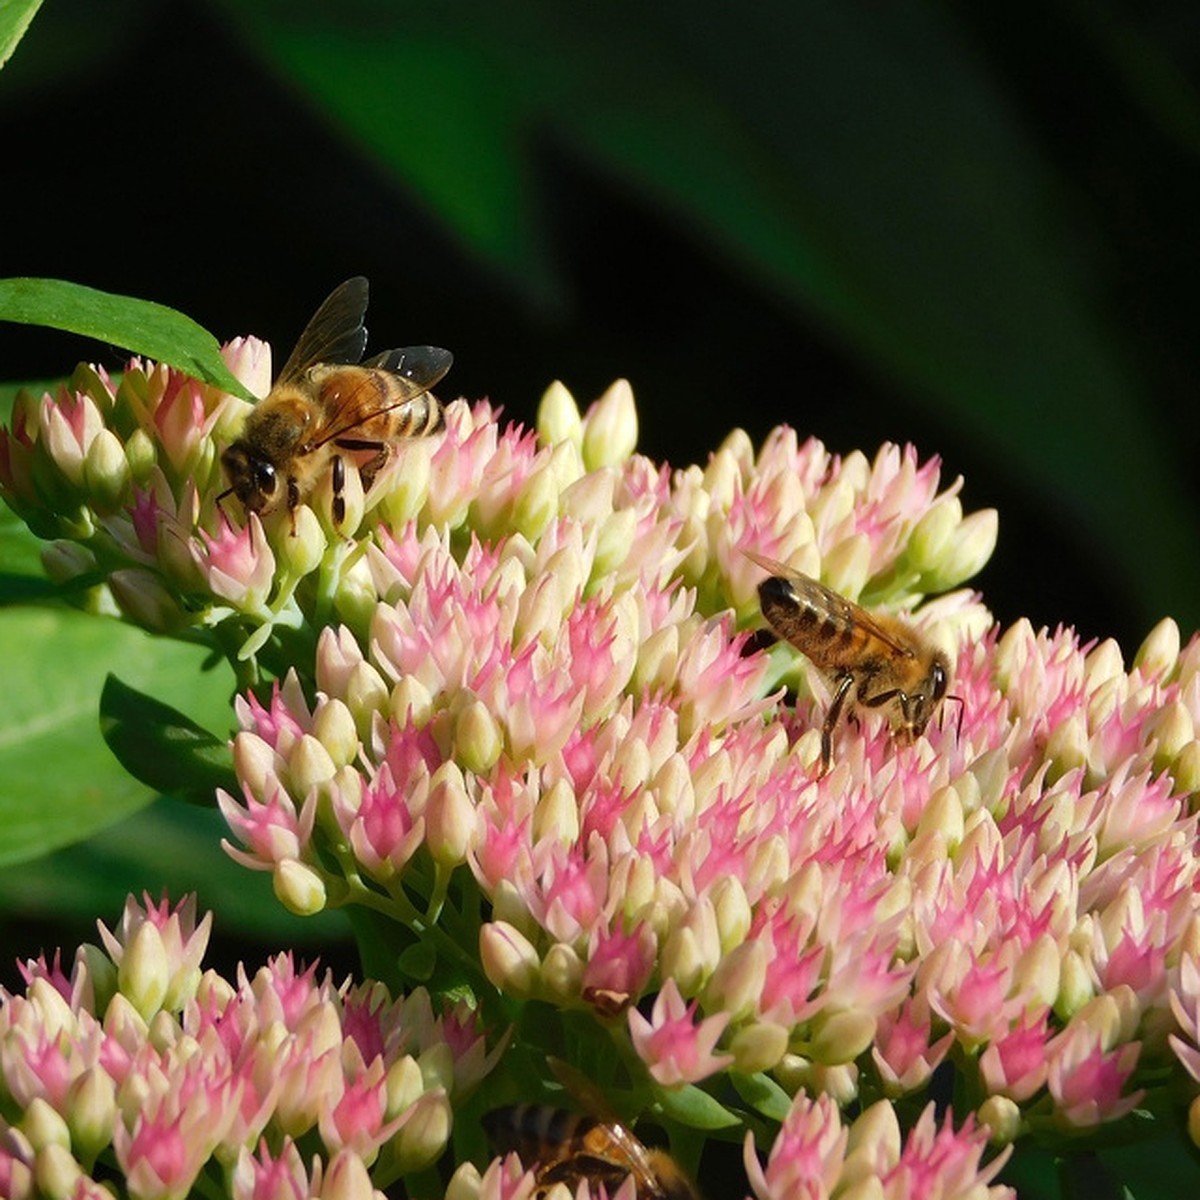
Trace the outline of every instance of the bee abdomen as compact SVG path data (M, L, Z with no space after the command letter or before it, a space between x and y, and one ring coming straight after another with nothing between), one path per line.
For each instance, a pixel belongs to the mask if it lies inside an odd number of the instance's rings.
M484 1127L494 1147L502 1153L516 1152L525 1164L538 1160L547 1146L562 1147L579 1139L596 1122L587 1116L546 1105L522 1104L499 1108L483 1116Z
M764 580L759 586L761 608L769 623L786 638L801 647L822 647L826 657L835 658L841 653L850 650L856 643L852 609L845 601L824 589L797 589L789 580L775 576Z
M444 405L430 394L426 393L413 399L396 410L394 436L407 438L430 436L441 432L445 427Z

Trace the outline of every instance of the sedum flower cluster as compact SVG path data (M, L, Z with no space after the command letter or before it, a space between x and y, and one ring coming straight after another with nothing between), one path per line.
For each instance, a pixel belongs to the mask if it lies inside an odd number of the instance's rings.
M780 427L756 450L739 430L703 465L672 471L639 455L632 392L619 382L583 415L560 384L543 397L534 431L503 424L488 403L450 405L444 437L403 447L365 495L350 471L346 520L334 523L327 486L296 511L249 517L220 504L219 453L238 421L238 403L160 366L133 364L118 383L85 368L56 396L24 397L0 446L2 493L52 543L47 564L95 603L155 630L211 638L243 672L232 751L239 789L218 795L235 859L272 874L278 899L299 914L354 902L387 918L405 983L452 981L506 1048L485 1088L498 1104L552 1096L547 1055L585 1071L628 1121L648 1111L672 1134L691 1126L744 1145L748 1186L757 1198L1009 1195L994 1179L1009 1150L985 1162L985 1146L1082 1145L1116 1121L1132 1137L1139 1112L1176 1110L1200 1136L1200 907L1192 797L1200 786L1200 644L1164 620L1127 665L1113 641L1083 646L1070 630L998 629L978 597L956 589L986 562L996 538L995 512L963 513L958 490L908 447L839 456ZM786 562L865 606L901 612L950 650L959 702L910 746L892 737L885 709L839 723L827 773L819 756L828 687L790 646L760 647L756 588L765 573L750 555ZM452 1180L454 1197L529 1197L538 1179L515 1161L476 1156ZM229 347L228 362L258 392L268 377L262 346L249 340ZM953 1112L939 1118L927 1105L938 1069L955 1077Z
M99 926L103 946L81 946L70 973L42 958L23 964L24 995L0 994L0 1193L11 1200L45 1197L112 1200L100 1181L119 1175L124 1196L180 1200L197 1190L246 1200L270 1197L375 1200L388 1180L425 1168L446 1149L454 1107L472 1092L495 1061L463 1005L439 1010L423 988L394 999L380 983L338 986L282 953L250 976L240 968L235 983L202 966L212 914L196 924L194 899L173 908L147 900L142 906L130 900L115 932Z

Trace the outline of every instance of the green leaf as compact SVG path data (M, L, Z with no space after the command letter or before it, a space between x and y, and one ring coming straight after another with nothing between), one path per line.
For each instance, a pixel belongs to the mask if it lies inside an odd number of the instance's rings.
M1079 233L1093 219L1078 189L1056 177L951 5L875 5L866 16L851 5L767 2L739 9L735 18L698 19L694 5L668 0L648 8L623 0L588 7L533 0L510 6L464 0L421 6L361 0L371 19L351 26L319 3L222 4L263 57L387 169L425 199L475 253L518 281L535 300L557 293L550 228L533 187L545 143L563 145L795 308L831 328L845 346L946 424L976 440L1014 479L1104 551L1143 601L1147 620L1171 610L1187 625L1200 619L1200 556L1194 555L1189 495L1168 421L1157 413L1131 368L1140 348L1110 319ZM820 436L819 413L797 417Z
M110 925L118 918L127 894L159 896L165 890L173 900L196 891L201 910L212 909L217 912L216 933L223 942L235 935L275 949L302 949L317 942L349 941L345 914L327 911L309 919L293 916L274 898L270 872L249 870L234 862L219 844L229 832L218 812L161 799L82 842L33 861L8 865L0 873L0 943L11 953L36 953L40 946L26 943L23 928L30 919L89 927L98 915Z
M0 67L7 63L41 5L42 0L5 0L0 5Z
M128 775L104 744L97 720L100 689L105 674L116 669L158 695L177 699L214 729L230 724L229 696L234 685L226 668L202 674L203 650L153 637L117 622L66 610L0 609L0 646L4 646L4 684L9 701L0 711L0 866L22 861L84 838L150 803L154 793Z
M782 1121L791 1107L791 1099L775 1080L761 1072L750 1075L732 1071L729 1077L737 1093L752 1109L773 1120Z
M229 746L177 710L123 683L117 676L108 675L100 697L100 726L105 742L130 774L156 791L195 803L212 805L216 787L237 793L237 782Z
M738 1124L738 1118L708 1093L693 1085L686 1085L680 1088L668 1088L654 1085L653 1093L665 1116L682 1124L696 1129L715 1130Z
M231 373L221 358L218 341L191 318L158 303L112 294L60 280L27 278L0 279L0 320L51 327L91 337L173 366L206 383L250 401L256 399Z

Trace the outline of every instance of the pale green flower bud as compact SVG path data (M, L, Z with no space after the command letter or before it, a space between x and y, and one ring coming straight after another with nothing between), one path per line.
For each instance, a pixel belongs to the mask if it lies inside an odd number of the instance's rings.
M304 798L315 789L323 790L336 774L337 765L324 745L313 734L304 734L293 748L288 758L287 771L289 790L295 797Z
M736 946L726 953L717 965L705 987L705 1010L729 1012L735 1021L750 1016L755 1012L764 988L768 964L768 954L766 948L757 938Z
M534 947L516 927L504 921L494 921L483 926L480 935L480 956L485 973L494 986L509 995L519 999L526 999L535 996L540 974L540 960Z
M75 542L63 540L49 543L41 548L40 555L42 565L48 576L57 584L67 583L96 569L96 560L92 552Z
M997 816L1002 816L1000 803L1009 775L1009 765L1007 752L1003 745L985 753L975 760L970 769L978 786L980 804Z
M963 519L962 504L957 494L941 496L921 518L913 529L908 542L907 557L911 566L923 575L927 572L937 571L943 558L950 550L954 536Z
M894 1107L886 1101L881 1100L864 1110L852 1124L848 1133L846 1152L846 1160L859 1159L868 1161L885 1170L893 1167L899 1162L902 1146L901 1132Z
M452 1176L445 1193L445 1200L480 1200L482 1188L482 1178L477 1168L471 1162L465 1162L458 1166Z
M444 1091L430 1091L419 1100L413 1113L397 1133L393 1143L397 1170L403 1174L422 1170L431 1165L444 1151L448 1142L453 1122L453 1115L449 1100Z
M704 981L712 974L720 960L721 948L714 909L707 897L701 897L693 904L682 922L671 930L661 953L660 968L663 976L675 979L683 996L687 997L696 995Z
M513 506L511 524L532 542L537 540L558 514L560 491L555 469L550 461L533 471L523 484Z
M365 1162L356 1152L344 1148L336 1154L325 1173L320 1192L320 1200L378 1200L379 1193L375 1190Z
M536 417L536 427L539 438L544 444L551 445L567 442L581 448L583 444L583 424L578 407L570 391L560 381L555 381L544 393L539 404Z
M552 837L566 846L573 846L579 839L579 804L574 792L565 778L560 777L540 796L535 806L533 817L533 831L535 842L540 842L543 838Z
M1134 667L1140 669L1144 676L1151 678L1165 678L1173 672L1178 662L1181 645L1180 629L1174 619L1165 616L1149 633L1135 654Z
M353 628L367 628L379 600L369 569L364 556L348 568L344 568L339 575L334 600L335 609L340 619ZM334 531L339 539L346 537L344 533ZM347 520L347 529L351 528Z
M885 1200L885 1193L882 1181L874 1173L865 1173L859 1178L853 1178L848 1182L847 1170L844 1166L839 1176L838 1200Z
M77 1185L83 1177L83 1172L68 1148L56 1143L47 1146L37 1152L34 1167L34 1173L39 1195L43 1200L69 1200L75 1193Z
M548 646L553 644L560 630L565 607L561 585L556 575L543 573L533 581L531 585L522 592L518 601L515 628L515 637L518 644L536 637Z
M529 937L538 937L539 926L530 913L524 895L510 880L501 879L496 887L492 900L493 920L510 924Z
M467 793L462 771L454 761L442 763L431 778L429 795L425 811L426 829L426 844L435 861L444 866L451 867L464 863L475 839L477 822L475 807Z
M564 489L561 496L561 511L563 515L573 518L586 527L597 526L613 513L617 473L614 467L595 470L585 475Z
M436 446L428 440L414 440L407 441L397 455L398 461L394 470L389 470L380 476L379 484L386 489L380 499L379 510L386 524L395 530L402 529L421 512L429 494L432 471L431 459Z
M161 1006L170 984L170 966L165 948L158 928L148 921L140 925L125 947L123 956L118 968L119 989L142 1018L148 1022Z
M454 732L455 758L466 769L480 775L490 771L498 760L503 749L503 737L500 728L487 707L482 701L475 699L466 704L455 718Z
M973 513L966 517L954 532L949 550L945 552L938 567L926 573L922 579L922 586L934 593L949 590L978 573L990 558L995 549L998 533L998 512L994 509L985 509Z
M840 594L850 597L859 597L869 578L871 566L871 551L870 540L865 534L857 533L842 540L823 557L821 571L827 585Z
M784 1056L788 1043L788 1031L786 1027L769 1022L760 1021L750 1023L738 1029L732 1038L728 1048L734 1059L734 1069L745 1074L750 1074L772 1070Z
M652 692L668 689L674 682L677 674L679 654L679 633L677 625L668 625L656 631L639 646L638 656L630 686L635 694L643 691Z
M386 1116L389 1120L405 1111L421 1097L425 1090L425 1081L420 1067L416 1059L407 1053L391 1065L385 1077L385 1083L387 1095Z
M113 571L108 580L111 592L122 614L141 627L155 633L172 633L186 625L188 620L175 598L156 575L141 569L130 568Z
M1050 1006L1054 1004L1060 990L1062 961L1057 942L1048 934L1042 934L1022 952L1014 967L1011 993L1018 995L1028 994L1032 1003Z
M1007 1096L995 1095L986 1099L977 1111L977 1120L988 1129L990 1143L995 1146L1004 1146L1014 1141L1021 1132L1022 1124L1021 1110L1017 1103Z
M66 1099L67 1126L71 1128L71 1144L80 1158L89 1163L113 1140L113 1121L116 1114L116 1086L106 1071L99 1067L90 1067L72 1083Z
M102 513L110 513L118 509L130 483L130 471L122 443L111 430L102 429L92 441L84 457L83 468L84 484L89 494L89 501L94 509Z
M716 881L709 892L714 908L722 953L727 953L744 942L749 932L752 921L752 910L743 885L735 875L726 875ZM679 762L678 757L669 761Z
M1120 1005L1114 995L1105 993L1094 997L1082 1006L1071 1019L1073 1025L1083 1025L1096 1034L1103 1049L1108 1051L1125 1039L1122 1035L1124 1022Z
M940 833L951 853L962 840L964 831L964 817L958 795L953 787L946 786L938 789L930 799L923 810L916 829L915 838L935 832Z
M32 1099L22 1115L18 1126L34 1150L39 1152L48 1146L55 1145L69 1151L71 1146L71 1138L67 1122L57 1110L43 1097L37 1096Z
M631 509L621 509L610 514L600 525L592 571L593 578L599 578L615 570L625 561L633 547L637 524L637 514Z
M1200 741L1193 740L1181 749L1171 769L1171 773L1178 791L1194 796L1200 789Z
M373 718L376 712L389 713L389 694L387 685L378 671L369 663L362 661L352 667L346 682L344 699L353 717L359 737L365 741L370 735ZM402 724L406 714L402 711L398 712L393 705L390 712Z
M858 1099L859 1070L854 1063L841 1063L834 1065L828 1065L813 1063L808 1070L808 1086L813 1092L826 1094L835 1100L839 1106L844 1108Z
M1154 757L1154 764L1157 771L1165 770L1195 738L1195 726L1189 709L1179 700L1175 700L1158 710L1147 724L1146 732L1148 740L1153 739L1157 741Z
M578 953L567 943L555 943L547 952L541 964L541 979L546 998L550 1002L563 1005L576 1001L581 996L584 965Z
M834 1013L824 1020L819 1022L816 1034L809 1046L810 1054L814 1062L824 1065L851 1063L874 1041L876 1029L876 1018L870 1013L852 1010Z
M273 872L273 887L275 895L288 910L300 916L310 916L323 910L326 904L326 889L321 875L311 867L295 859L284 859L275 865Z
M139 485L144 485L149 478L152 470L157 465L157 451L154 441L146 431L139 427L126 439L123 450L132 479Z
M105 952L93 943L83 943L78 947L75 957L76 966L84 972L91 983L95 1012L106 1012L109 1003L118 990L118 975L116 966Z
M353 715L347 705L335 697L321 704L314 716L313 735L325 749L334 763L340 767L353 762L359 749L359 740Z
M454 1084L454 1058L452 1049L445 1042L437 1042L421 1052L418 1058L418 1064L421 1070L425 1091L440 1089L448 1093L452 1091Z
M1109 638L1096 645L1084 658L1084 672L1086 687L1089 695L1111 680L1124 679L1125 668L1120 648L1115 639Z
M633 453L637 443L638 425L632 390L627 380L621 379L612 384L602 397L590 407L583 421L583 435L582 452L585 465L590 470L605 466L619 466Z
M1047 775L1047 783L1054 783L1072 770L1087 766L1088 748L1088 738L1087 723L1081 714L1073 713L1053 728L1046 744L1045 756L1051 765Z
M278 561L285 570L294 577L302 577L317 569L321 563L328 545L326 533L316 515L308 505L299 505L292 515L292 522L283 526L283 536L278 538L275 548Z

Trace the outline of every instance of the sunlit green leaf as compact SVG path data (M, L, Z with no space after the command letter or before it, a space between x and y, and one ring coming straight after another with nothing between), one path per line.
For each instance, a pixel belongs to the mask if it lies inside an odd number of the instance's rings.
M0 5L0 67L7 63L41 5L42 0L5 0Z
M109 293L60 280L27 278L0 279L0 320L50 327L87 336L171 365L204 382L253 402L255 398L231 373L221 358L218 341L189 317L158 303Z
M692 1128L710 1130L725 1128L738 1123L738 1118L708 1093L693 1085L685 1085L679 1088L654 1087L654 1094L665 1116Z
M761 1072L751 1075L746 1075L739 1072L730 1072L730 1079L739 1095L754 1110L774 1120L782 1121L791 1106L791 1098L771 1077Z
M176 700L212 729L229 728L232 681L225 668L202 674L203 651L151 636L115 622L65 610L0 609L0 644L3 648L6 703L0 713L0 865L17 862L84 838L149 803L154 793L128 775L103 742L98 723L99 694L105 675L112 670L167 699Z

